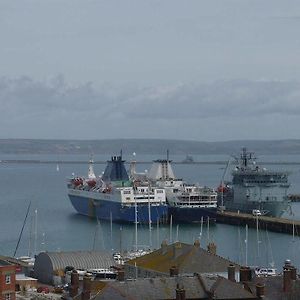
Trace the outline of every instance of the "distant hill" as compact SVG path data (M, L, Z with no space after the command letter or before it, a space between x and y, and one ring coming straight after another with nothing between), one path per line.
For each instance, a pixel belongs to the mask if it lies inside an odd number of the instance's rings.
M233 141L211 142L176 140L148 139L122 139L100 140L56 140L24 139L0 139L0 153L5 154L88 154L92 153L97 154L117 154L122 149L123 153L158 154L165 154L168 148L171 154L188 154L192 155L201 154L230 154L239 152L242 147L246 147L250 150L260 154L300 154L300 140L270 140L266 141L258 140L239 140Z

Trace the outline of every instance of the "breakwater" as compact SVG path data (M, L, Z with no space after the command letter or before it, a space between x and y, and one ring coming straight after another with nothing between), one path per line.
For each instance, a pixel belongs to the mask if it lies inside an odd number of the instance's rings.
M87 165L89 163L88 160L49 160L27 159L2 159L4 160L0 160L0 163L7 164L14 164L18 163L27 164L85 164ZM214 161L198 161L190 162L176 161L172 161L172 164L187 165L222 165L226 166L228 162L229 161L225 161L218 160ZM271 162L259 162L263 165L292 165L290 166L300 165L300 161L289 162L287 161L273 161ZM152 161L136 161L136 164L151 164L154 162ZM106 164L107 160L96 160L92 163L97 164ZM126 164L130 164L130 161L127 161Z
M256 228L257 226L261 229L267 230L275 232L291 234L298 236L300 232L300 221L281 218L270 217L266 216L254 216L250 214L240 213L234 212L224 211L222 212L218 212L217 215L216 222L219 223L234 225L243 226L247 225L250 227Z

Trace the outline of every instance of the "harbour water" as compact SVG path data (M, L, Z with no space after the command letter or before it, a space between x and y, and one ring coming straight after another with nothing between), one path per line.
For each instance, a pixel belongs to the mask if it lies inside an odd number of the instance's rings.
M0 255L13 255L23 223L28 205L31 200L31 208L16 256L26 255L30 252L80 250L104 249L113 251L128 250L132 249L134 245L134 225L111 224L107 222L98 222L77 214L71 205L67 195L66 180L73 172L77 175L86 175L88 164L64 163L60 164L58 171L56 163L0 163ZM200 225L193 225L173 224L172 234L168 225L161 225L157 228L154 223L150 237L148 225L140 225L138 231L138 244L146 249L149 245L156 249L164 239L173 241L178 240L191 244L197 238L201 238L201 244L204 248L209 241L217 243L217 253L242 264L247 260L249 265L266 265L273 261L279 270L285 259L290 258L299 269L300 265L300 257L296 255L300 248L300 238L296 235L294 239L291 235L259 231L257 240L257 231L250 228L247 244L245 240L245 228L219 224L208 227L204 226L201 234ZM181 177L188 181L217 188L221 180L226 165L221 164L174 164L173 168L177 177ZM293 164L285 165L284 162L300 162L300 156L293 155L283 156L263 156L257 161L272 162L277 162L276 166L268 163L267 168L279 170L287 170L291 172L290 179L291 184L290 193L300 193L300 164ZM90 157L86 155L1 155L0 159L5 160L16 159L48 161L88 161ZM225 155L219 155L207 156L194 156L194 161L226 161L229 157ZM300 220L300 203L292 203L292 214L286 213L285 217ZM158 158L164 158L160 155L145 155L135 157L139 161L151 161ZM103 161L110 159L110 155L94 155L94 161ZM100 174L104 169L105 165L97 163L94 167L96 174ZM137 171L143 171L150 168L150 164L138 164ZM185 155L169 157L174 161L183 161ZM37 222L36 230L31 225L35 217L35 209ZM132 160L131 156L123 156L128 161ZM246 259L246 244L248 255ZM230 170L227 175L230 179Z

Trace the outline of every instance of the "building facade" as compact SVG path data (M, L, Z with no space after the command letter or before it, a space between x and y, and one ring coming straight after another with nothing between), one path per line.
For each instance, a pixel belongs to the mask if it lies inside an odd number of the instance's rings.
M15 300L16 298L15 292L16 276L16 269L15 265L13 265L3 260L0 260L0 290L1 300Z

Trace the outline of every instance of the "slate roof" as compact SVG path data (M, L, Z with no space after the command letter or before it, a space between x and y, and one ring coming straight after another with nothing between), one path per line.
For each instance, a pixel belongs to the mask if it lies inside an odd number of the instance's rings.
M143 268L169 274L169 271L172 266L177 266L179 269L179 273L193 274L194 273L214 273L227 272L228 265L232 264L236 266L236 272L239 268L239 265L229 260L217 255L212 254L200 247L195 245L191 245L179 242L170 245L166 245L165 251L159 249L151 253L135 259L128 261L127 264Z
M241 284L235 283L219 276L205 275L197 275L193 276L167 277L160 278L142 279L121 282L111 282L96 296L95 300L115 300L132 299L130 300L141 299L149 300L156 299L176 299L176 288L178 284L185 289L186 299L208 299L211 294L214 298L212 299L257 299L252 294L245 290Z
M247 287L254 293L255 293L256 289L256 284L258 283L265 284L265 295L264 299L267 300L272 300L293 299L300 299L300 280L293 281L292 287L290 293L285 293L283 290L283 276L281 275L282 276L261 277L257 278L259 277L254 278L251 282L246 282Z

